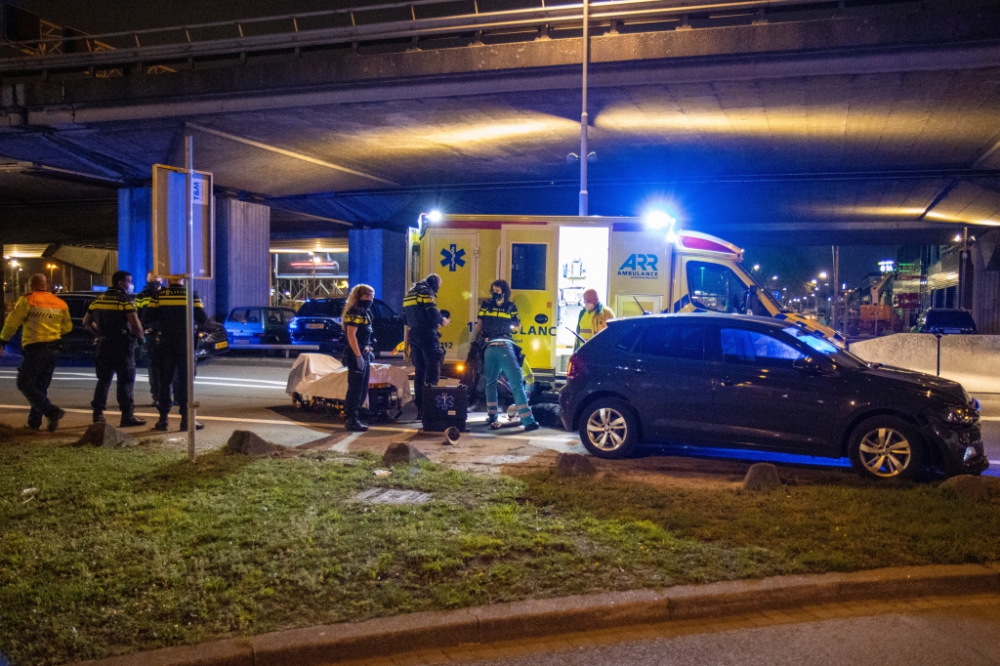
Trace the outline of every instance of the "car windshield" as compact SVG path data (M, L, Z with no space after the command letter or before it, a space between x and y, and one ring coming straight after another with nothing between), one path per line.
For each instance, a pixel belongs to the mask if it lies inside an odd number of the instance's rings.
M927 312L926 325L939 328L974 328L974 323L970 313L959 310L931 310Z
M869 367L866 362L844 350L837 347L824 338L817 336L811 332L797 327L785 327L782 331L801 341L815 351L820 353L834 361L837 365L849 368L858 368Z
M331 317L335 318L341 316L345 302L342 298L330 300L308 301L303 304L296 313L296 317Z
M757 288L757 296L762 302L767 301L778 312L784 312L788 310L780 305L771 292L769 288L765 285L755 276L754 272L742 264L739 265L742 271L753 283Z

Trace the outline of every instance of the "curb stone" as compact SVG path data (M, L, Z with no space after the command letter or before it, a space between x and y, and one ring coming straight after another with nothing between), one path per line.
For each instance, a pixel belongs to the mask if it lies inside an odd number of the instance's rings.
M269 633L246 639L229 639L196 645L170 648L86 662L80 666L310 666L391 655L409 651L555 635L590 629L604 629L775 610L838 602L1000 593L1000 562L983 565L938 565L881 569L856 572L781 576L772 578L677 586L660 590L641 590L522 601L448 611L433 611Z

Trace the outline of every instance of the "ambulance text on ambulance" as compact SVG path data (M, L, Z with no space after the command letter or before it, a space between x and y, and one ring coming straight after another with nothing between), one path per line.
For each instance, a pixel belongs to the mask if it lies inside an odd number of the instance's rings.
M658 256L651 254L632 254L619 268L617 274L620 277L625 277L645 279L658 279Z

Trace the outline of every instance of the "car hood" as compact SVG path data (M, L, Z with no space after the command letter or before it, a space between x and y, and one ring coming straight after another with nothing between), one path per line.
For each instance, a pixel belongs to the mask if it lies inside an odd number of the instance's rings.
M964 404L968 401L968 396L962 386L957 382L924 373L891 366L875 366L863 371L879 385L924 394L930 392L944 398L949 398Z

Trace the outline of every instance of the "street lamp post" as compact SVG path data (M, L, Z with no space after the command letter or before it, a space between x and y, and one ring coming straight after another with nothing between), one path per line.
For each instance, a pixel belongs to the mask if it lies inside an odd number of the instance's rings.
M589 216L588 169L588 159L589 155L588 140L588 127L589 123L588 110L588 74L589 52L589 0L583 0L582 63L582 97L581 130L580 173L579 216L584 217Z
M51 263L47 263L46 266L49 272L49 285L50 291L53 287L53 282L54 276L53 278L54 271L58 266Z

